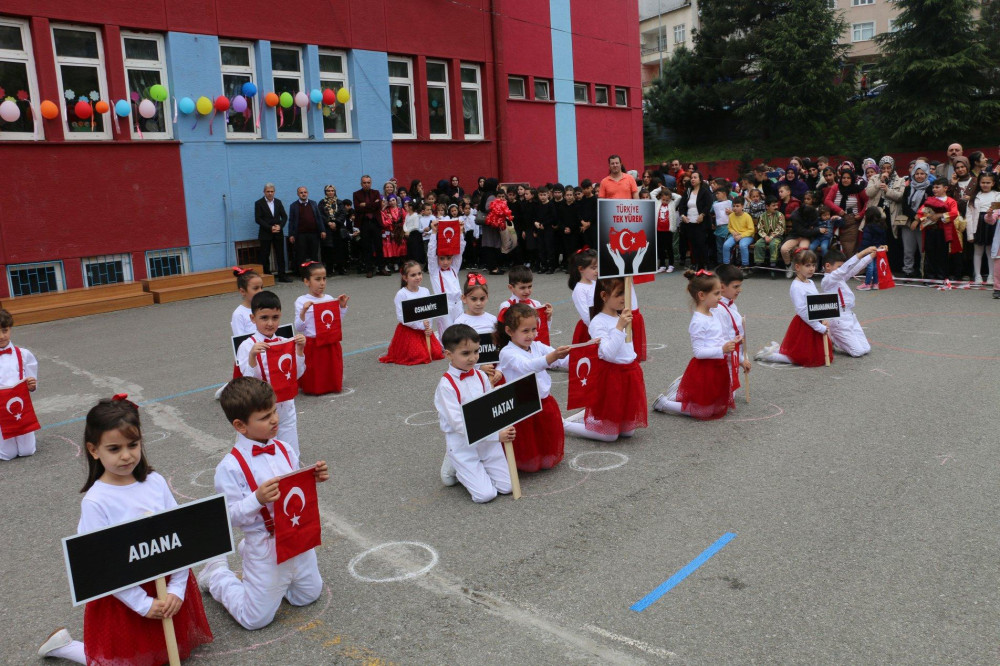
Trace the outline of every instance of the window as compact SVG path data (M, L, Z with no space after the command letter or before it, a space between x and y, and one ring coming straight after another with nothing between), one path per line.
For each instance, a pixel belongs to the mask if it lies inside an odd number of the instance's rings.
M0 121L0 138L5 140L16 139L34 139L36 130L40 137L42 128L40 123L36 126L32 107L40 103L39 98L28 25L24 22L0 18L0 101L8 100L14 102L20 111L20 116L15 122Z
M64 284L62 262L46 262L44 263L37 263L13 265L8 266L7 270L10 294L14 297L53 292L62 290Z
M679 24L673 27L673 34L675 47L684 44L686 37L685 24Z
M413 84L411 64L410 59L390 58L388 62L389 87L390 95L392 133L394 138L416 138L414 123L414 115Z
M273 84L274 92L280 96L286 92L294 97L296 93L305 91L304 79L302 73L301 50L295 47L286 47L272 46L271 51ZM290 108L278 107L275 116L278 138L305 138L307 134L307 126L305 114L298 106L293 104Z
M320 84L322 89L330 89L336 92L343 88L348 88L348 83L346 63L346 54L342 52L321 51L319 55L320 73ZM323 117L324 135L328 137L351 137L350 117L347 106L338 102L331 106L324 105L322 111Z
M852 0L852 6L860 6L873 5L875 2L875 0Z
M116 254L81 259L85 287L90 287L132 281L131 255L127 254Z
M827 7L830 9L836 9L836 0L827 0Z
M526 97L525 92L525 81L524 77L508 76L508 97L515 99L523 99Z
M146 260L149 278L152 278L183 274L189 272L188 252L186 248L176 248L146 252Z
M482 120L482 102L480 78L480 68L476 65L461 65L460 69L461 79L463 126L466 139L483 139Z
M539 100L547 101L551 100L551 94L550 92L551 88L550 81L545 79L536 79L534 81L534 99Z
M904 25L897 22L897 19L889 19L887 26L887 31L891 33L898 31Z
M875 22L864 22L862 23L856 23L852 25L852 41L854 42L869 41L873 39L875 34Z
M450 110L448 86L447 63L428 60L426 64L429 129L431 138L450 138Z
M61 100L65 113L66 139L97 140L111 138L108 129L105 125L105 114L94 113L93 106L98 101L107 99L103 51L99 33L96 29L77 27L53 27L52 32ZM87 109L86 118L78 116L75 111L78 102L83 102Z
M588 85L584 83L574 83L574 102L585 104L589 102L589 96Z
M594 93L594 98L595 104L602 105L609 105L609 91L607 86L595 86Z
M242 94L243 85L247 83L256 83L253 46L246 43L220 41L220 54L223 90L223 94L230 99ZM255 99L249 101L246 111L242 114L230 111L226 127L227 138L242 138L251 139L259 137L260 132L256 124ZM265 94L258 87L258 96Z
M126 83L132 106L132 114L130 118L130 126L133 138L154 139L170 139L172 135L169 103L154 101L149 91L152 86L159 84L166 85L167 81L162 36L133 34L123 32L122 37ZM142 100L149 100L154 104L155 114L150 118L143 118L139 113L139 105Z
M628 100L627 89L623 88L615 88L615 105L621 107L628 107Z

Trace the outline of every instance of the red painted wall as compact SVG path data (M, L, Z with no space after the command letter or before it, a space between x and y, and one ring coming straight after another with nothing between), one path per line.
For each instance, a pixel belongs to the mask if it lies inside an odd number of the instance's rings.
M489 177L496 174L496 164L491 143L441 142L411 141L393 141L393 150L394 176L401 186L408 187L412 179L418 179L422 181L426 193L435 188L438 180L448 179L453 175L459 176L461 187L469 193L476 189L478 177Z
M502 149L504 165L502 171L501 182L530 182L534 184L542 184L556 180L558 173L556 150L555 104L551 102L509 101L506 105L507 118L506 122L507 128Z

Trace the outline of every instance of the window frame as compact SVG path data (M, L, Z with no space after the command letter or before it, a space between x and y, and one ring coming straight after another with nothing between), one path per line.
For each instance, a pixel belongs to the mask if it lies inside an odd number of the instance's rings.
M257 86L258 96L247 102L252 111L251 121L252 119L253 132L243 132L231 131L229 125L225 124L226 140L255 140L261 138L261 130L259 124L260 106L252 103L264 94L257 78L255 55L255 43L247 41L219 39L220 79L224 95L226 90L225 75L242 76L248 76L251 82ZM222 65L222 47L239 48L246 48L248 52L248 66L236 65Z
M615 98L615 106L619 107L628 108L628 89L623 87L616 86L614 90ZM623 100L619 102L619 94L622 94Z
M162 34L131 31L122 30L121 35L122 57L124 77L126 89L130 96L128 73L130 68L134 69L155 70L160 74L160 83L169 89L165 55L165 41ZM136 60L130 61L125 54L125 38L151 40L156 42L159 56L159 61ZM168 97L164 102L154 102L162 107L165 128L165 132L147 132L140 134L136 132L135 124L130 120L129 125L132 140L169 140L173 139L172 126L172 115ZM135 107L132 113L137 113ZM131 104L131 98L127 99Z
M527 89L526 87L527 83L525 76L508 75L508 99L515 99L522 100L527 98ZM521 90L521 95L515 95L511 93L511 83L516 82L520 82Z
M444 74L444 81L431 81L429 76L425 76L425 84L427 91L428 99L427 103L428 125L428 137L433 140L452 139L450 99L450 84L449 65L448 61L433 59L427 59L425 62L425 75L427 74L426 69L432 65L440 66L443 70ZM442 133L435 133L430 130L430 116L432 109L430 105L430 93L431 89L439 90L443 91L444 95L445 131Z
M674 46L675 48L686 43L686 23L681 23L673 26L673 32ZM680 35L681 39L678 40L678 32Z
M855 23L852 24L852 43L858 43L872 41L877 34L877 26L876 21L872 20L873 21L867 21ZM863 38L864 30L862 26L866 26L869 25L872 27L872 31L871 36L867 38ZM862 38L857 38L859 33Z
M851 0L851 7L859 7L872 6L875 4L875 0Z
M6 265L6 275L8 291L12 298L18 298L49 293L58 293L66 290L65 271L65 266L61 260L32 262ZM53 291L45 291L34 293L23 294L15 296L11 271L14 270L23 270L42 267L53 267L56 284L56 289Z
M417 139L417 133L415 103L414 68L413 70L414 63L413 59L405 56L390 56L386 59L388 63L406 63L408 74L408 78L393 77L390 73L388 80L390 91L390 104L391 102L391 93L393 86L408 87L409 95L410 131L407 133L398 133L392 130L392 139Z
M49 30L52 47L58 86L64 137L68 141L100 141L113 139L111 132L111 123L108 118L101 118L105 128L99 131L72 132L69 126L69 117L72 112L67 103L65 95L66 90L63 82L62 65L95 67L97 70L99 99L111 104L108 100L106 66L102 31L97 27L68 23L52 23ZM98 55L96 66L93 59L58 55L55 39L56 29L90 32L95 35ZM80 94L75 97L79 100Z
M333 87L324 85L325 82L341 83L342 88L349 90L349 77L347 52L342 50L319 49L320 63L323 56L340 57L343 67L341 73L323 71L320 64L320 88ZM350 107L346 105L340 105L345 107L344 111L346 132L327 131L325 124L323 126L323 137L328 138L353 138ZM348 105L352 104L349 100Z
M0 60L8 62L19 62L25 64L27 79L29 100L33 106L41 103L38 88L37 75L34 59L29 21L4 16L0 16L0 25L18 28L21 34L22 46L22 51L0 49ZM40 114L36 116L29 108L27 112L32 119L33 132L23 132L6 130L0 127L1 135L3 140L41 140L45 138L44 131L44 125L41 121ZM17 91L7 91L7 97L13 92L15 96ZM26 112L22 108L22 115Z
M115 284L121 284L134 281L134 273L133 262L131 253L122 253L84 257L80 259L80 265L83 287L90 288ZM88 278L87 267L93 265L114 262L117 261L122 261L122 280L119 282L110 282L92 285L88 284Z
M309 95L305 83L304 55L302 46L285 44L271 43L270 48L273 54L274 49L294 51L298 54L299 72L275 69L272 54L271 89L277 92L276 77L286 79L295 79L299 82L297 92L292 93L293 97L298 92L304 92ZM275 113L275 137L280 140L299 140L309 138L308 117L308 106L299 110L298 115L301 119L302 127L300 131L282 131L278 124L280 115ZM289 107L288 112L295 113L295 106L293 102L293 107Z
M155 250L146 250L144 258L147 274L147 276L152 276L153 271L150 263L152 259L167 257L174 254L180 256L181 272L173 275L182 275L190 272L190 261L188 248L183 247Z
M536 77L533 82L532 91L533 99L540 101L552 101L552 84L550 79L544 78L538 78ZM537 94L538 85L544 85L546 89L546 95L540 98Z
M574 82L573 86L574 88L574 104L590 104L590 86L586 83L578 82ZM577 98L577 91L582 89L584 94L582 100Z
M482 76L482 69L479 64L469 63L460 63L459 69L460 79L460 91L462 94L462 123L464 135L466 139L477 140L481 140L485 138L483 115L483 99ZM479 133L474 133L465 132L464 99L465 91L472 91L476 92L477 104L476 112L478 121ZM462 79L461 74L463 70L471 70L475 72L476 76L476 82L467 82Z
M594 85L594 105L610 106L610 90L608 85ZM603 92L604 96L604 101L599 101L599 92Z

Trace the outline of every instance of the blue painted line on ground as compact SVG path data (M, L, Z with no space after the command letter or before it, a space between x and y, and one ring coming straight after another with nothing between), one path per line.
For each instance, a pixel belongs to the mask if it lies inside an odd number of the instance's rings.
M634 611L641 612L654 603L703 564L738 535L734 533L726 533L689 563L663 583L629 608Z

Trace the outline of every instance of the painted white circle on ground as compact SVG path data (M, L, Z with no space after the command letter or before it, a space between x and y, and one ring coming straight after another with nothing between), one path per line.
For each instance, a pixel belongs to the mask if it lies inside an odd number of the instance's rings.
M170 437L170 432L161 432L157 431L157 432L150 433L148 437L143 437L143 442L146 444L150 444L160 442Z
M662 350L667 348L667 344L657 343L647 343L646 347L648 351L653 351Z
M417 426L424 426L439 423L438 413L435 409L430 411L423 411L412 414L406 417L404 421L406 425Z
M214 476L215 469L206 469L193 473L190 478L190 484L197 487L214 488L214 480L208 484L198 481L205 473L210 473Z
M409 541L399 541L381 544L357 555L348 564L349 573L356 579L366 582L380 583L389 582L397 582L417 577L426 574L436 565L439 559L438 553L430 546L419 542ZM413 548L424 550L430 557L430 561L419 569L408 571L392 576L377 577L364 575L357 572L357 566L370 555L388 549L411 549Z
M579 454L569 461L569 467L575 470L585 472L598 472L611 470L622 466L629 461L628 456L620 452L606 451L592 451ZM588 466L581 463L581 460L589 456L599 456L617 458L617 462L596 467Z
M800 369L803 367L793 364L759 360L755 360L753 363L764 367L775 369Z
M557 335L562 334L563 331L561 330L550 330L550 335Z
M330 401L332 402L336 399L340 397L344 397L349 396L355 393L355 388L351 387L345 387L340 394L334 394Z

